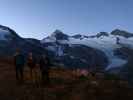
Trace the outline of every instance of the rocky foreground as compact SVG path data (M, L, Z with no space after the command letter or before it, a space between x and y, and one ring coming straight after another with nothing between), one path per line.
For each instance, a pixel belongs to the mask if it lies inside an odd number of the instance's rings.
M133 100L133 88L129 87L128 82L120 80L107 79L100 77L101 78L95 77L94 77L90 75L86 77L82 76L80 77L79 78L77 74L73 73L74 72L70 70L58 69L51 69L50 74L51 82L52 83L48 85L44 85L40 84L40 76L38 68L34 79L35 80L31 80L29 76L29 71L27 67L25 70L25 80L24 84L21 85L16 83L15 76L14 67L10 64L0 63L0 100Z

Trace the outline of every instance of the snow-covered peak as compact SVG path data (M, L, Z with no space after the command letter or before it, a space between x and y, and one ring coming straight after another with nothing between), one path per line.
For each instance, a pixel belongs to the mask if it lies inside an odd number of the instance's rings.
M67 41L69 38L69 36L65 34L61 31L59 30L54 31L50 36L49 36L43 39L41 42L42 43L54 42L59 41Z
M52 33L51 37L54 37L58 40L68 40L68 38L69 36L65 34L61 31L60 30L56 30L56 31Z
M62 31L57 29L57 30L54 31L51 36L56 36L58 34L64 34Z
M104 36L107 37L109 36L109 33L105 32L101 32L97 34L96 37L99 38Z

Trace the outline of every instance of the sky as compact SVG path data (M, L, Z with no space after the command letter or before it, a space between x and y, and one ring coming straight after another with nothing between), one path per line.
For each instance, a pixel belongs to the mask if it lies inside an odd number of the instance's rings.
M19 35L23 37L30 38L42 39L46 36L51 34L54 30L58 29L70 35L75 34L88 34L97 33L103 31L110 32L115 29L117 28L131 32L133 32L133 4L133 0L0 0L0 24L3 25L8 26L16 31Z

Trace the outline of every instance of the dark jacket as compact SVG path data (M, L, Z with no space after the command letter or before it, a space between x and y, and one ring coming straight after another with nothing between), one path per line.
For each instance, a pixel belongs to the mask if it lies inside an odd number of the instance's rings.
M18 54L14 56L14 59L15 65L19 65L24 66L25 62L24 57L24 55L20 54Z
M39 62L40 68L42 70L48 70L50 66L50 61L48 57L44 58L42 56Z

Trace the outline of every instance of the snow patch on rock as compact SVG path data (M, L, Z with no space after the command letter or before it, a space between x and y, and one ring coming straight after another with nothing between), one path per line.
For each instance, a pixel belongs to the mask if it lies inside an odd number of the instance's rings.
M0 40L7 40L6 36L10 35L9 31L7 30L0 29Z

